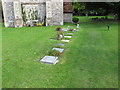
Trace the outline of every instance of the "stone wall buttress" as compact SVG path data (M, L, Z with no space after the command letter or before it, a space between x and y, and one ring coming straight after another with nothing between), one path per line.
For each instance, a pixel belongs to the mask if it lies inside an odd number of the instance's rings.
M46 24L47 26L52 25L63 25L63 0L46 0Z
M52 4L51 0L46 0L46 26L51 26L52 24Z
M2 0L2 4L4 17L4 23L5 27L14 27L14 9L13 2L12 1L8 1Z
M14 23L15 27L22 27L23 25L22 15L21 8L21 2L18 0L14 0L14 14L15 18Z
M63 25L63 0L52 0L52 15L53 25Z

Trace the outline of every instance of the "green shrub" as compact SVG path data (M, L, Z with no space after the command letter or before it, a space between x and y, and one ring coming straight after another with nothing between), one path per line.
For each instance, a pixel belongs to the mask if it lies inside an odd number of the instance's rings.
M74 23L78 23L79 22L79 18L75 17L73 17L73 21Z

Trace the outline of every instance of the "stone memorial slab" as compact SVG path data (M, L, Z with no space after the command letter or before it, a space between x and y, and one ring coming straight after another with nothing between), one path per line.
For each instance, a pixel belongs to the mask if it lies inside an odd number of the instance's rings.
M68 28L72 28L74 27L68 26Z
M56 50L60 52L61 54L64 50L65 49L58 48L54 48L51 50Z
M67 35L73 35L73 33L67 33Z
M81 30L75 29L73 30L75 31L79 31Z
M62 40L60 41L66 42L70 42L70 40Z
M69 30L63 30L61 31L67 32Z
M59 46L64 46L66 44L56 44Z
M59 57L52 56L46 56L40 60L41 62L51 64L55 64L59 61L57 60L58 58Z
M64 36L64 38L72 38L72 36Z
M65 28L61 30L65 32L69 30Z
M81 30L77 30L75 31L79 31Z
M68 28L64 28L61 30L70 30Z
M62 28L68 30L70 29L67 28Z

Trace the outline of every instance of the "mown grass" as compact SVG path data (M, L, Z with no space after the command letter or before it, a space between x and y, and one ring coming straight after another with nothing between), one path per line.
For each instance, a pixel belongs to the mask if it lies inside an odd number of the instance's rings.
M2 24L0 22L0 90L2 87Z
M55 38L57 33L58 32L54 29L58 26L48 27L34 27L12 28L4 28L4 26L2 32L3 44L3 75L2 73L3 81L3 88L114 88L118 87L118 23L116 22L98 22L86 21L86 18L83 18L83 22L81 19L80 27L81 27L79 32L74 32L73 38L72 38L70 42L65 44L65 50L59 59L59 63L55 65L51 65L39 62L40 59L46 55L49 50L57 44L62 42L55 40L50 40L50 38ZM71 26L76 27L72 24L66 23L63 27ZM108 23L111 25L110 31L107 31L107 27Z

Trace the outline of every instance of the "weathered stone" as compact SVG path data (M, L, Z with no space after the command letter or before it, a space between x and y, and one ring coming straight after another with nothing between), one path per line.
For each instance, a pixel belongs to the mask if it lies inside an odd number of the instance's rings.
M69 30L65 28L61 30L65 32Z
M21 4L18 0L14 0L14 17L15 15L14 26L17 27L22 27L23 25L22 15L21 8Z
M68 28L72 28L74 27L68 26Z
M11 1L12 2L8 1L10 2L6 1L7 2L3 1L2 0L3 11L4 17L4 21L5 27L14 27L14 19L15 19L14 15L14 11L13 2Z
M58 58L59 57L52 56L46 56L40 60L41 62L51 64L55 64L59 61L57 60Z
M70 40L62 40L60 41L66 42L70 42Z
M75 31L79 31L81 30L75 29L73 30Z
M72 38L72 36L64 36L64 38Z
M52 0L52 24L55 25L63 25L63 0L55 1L57 0Z
M46 0L46 26L51 26L52 24L52 2L48 0L47 2Z
M64 13L64 22L72 22L70 23L74 22L72 20L73 14L71 13Z
M59 46L64 46L66 44L56 44Z
M36 15L36 12L34 12L34 15L33 15L32 11L36 11L37 9L37 12L38 20L42 23L46 22L46 26L59 25L63 25L63 0L2 0L3 11L4 15L5 27L22 27L23 23L23 21L26 22L26 21L27 20L35 20L35 16L34 19L31 19L31 17L34 16ZM23 16L24 16L22 11L21 9L21 5L25 6L26 7L25 12L26 10L26 20L25 20L23 20ZM28 13L29 11L29 15Z
M73 35L73 33L67 33L67 35Z
M64 50L65 49L58 48L54 48L51 50L56 50L60 52L61 54Z

